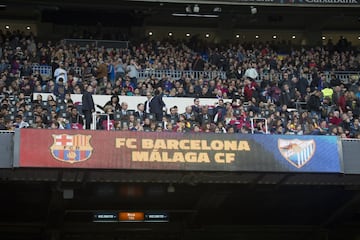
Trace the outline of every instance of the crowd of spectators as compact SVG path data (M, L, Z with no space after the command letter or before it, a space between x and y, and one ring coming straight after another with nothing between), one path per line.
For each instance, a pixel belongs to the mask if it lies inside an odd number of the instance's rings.
M345 46L342 38L337 45L330 42L326 45L312 48L291 48L286 52L279 52L277 45L273 43L226 43L218 45L170 40L162 41L144 41L131 45L125 49L108 49L91 46L81 47L69 44L37 41L35 36L16 32L0 32L0 93L1 97L0 129L11 130L18 127L49 128L80 128L84 125L80 105L72 101L71 94L82 94L88 85L92 85L95 94L109 95L109 103L102 107L103 111L111 115L111 122L98 116L97 129L106 129L144 131L210 132L229 133L250 133L336 135L346 138L360 138L360 97L359 76L354 75L349 82L344 83L337 78L335 74L331 74L331 79L326 79L324 73L333 73L337 71L360 71L360 56L358 52ZM138 103L137 109L127 109L127 103L120 100L122 96L147 96L150 103L156 91L160 97L192 97L195 104L179 110L176 106L167 106L164 116L153 115L146 102ZM139 70L218 71L226 71L226 78L201 76L197 78L190 74L184 74L179 80L165 74L160 78L150 76L144 79L139 79L137 74ZM32 64L51 66L54 74L49 78L33 71ZM215 98L217 102L216 106L201 105L201 98ZM56 98L42 99L41 94L33 101L32 93L52 93ZM252 74L260 75L260 81L255 81Z

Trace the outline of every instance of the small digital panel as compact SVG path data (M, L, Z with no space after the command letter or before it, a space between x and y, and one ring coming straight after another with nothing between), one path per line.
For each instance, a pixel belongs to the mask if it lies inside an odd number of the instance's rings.
M144 212L119 212L119 221L122 222L143 222L145 219L144 215L145 216Z
M145 213L145 222L168 222L169 220L169 215L166 213Z
M97 212L99 213L94 213L93 217L93 221L96 222L116 222L118 221L118 217L116 212Z
M156 222L160 223L169 222L169 214L165 212L152 212L130 211L117 211L115 212L95 212L93 215L93 222L151 222L156 223Z

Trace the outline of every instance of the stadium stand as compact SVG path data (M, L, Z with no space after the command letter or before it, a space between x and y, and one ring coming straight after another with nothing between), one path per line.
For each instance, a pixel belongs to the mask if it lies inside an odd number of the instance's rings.
M63 40L56 44L51 42L45 43L38 42L33 35L24 35L19 32L1 32L0 95L1 103L0 126L4 131L23 127L42 128L81 129L83 124L81 113L81 102L75 100L73 96L81 94L88 84L94 86L94 96L103 95L118 96L118 103L111 103L94 102L101 106L101 111L94 115L94 129L144 131L169 131L186 132L197 131L225 133L293 134L338 135L344 138L360 138L360 89L359 85L360 55L350 47L325 45L310 49L300 48L291 48L287 51L278 51L276 44L264 43L248 43L217 46L203 46L192 49L185 41L141 42L135 45L128 42L112 43L111 47L100 46L98 41L80 45L74 40ZM163 120L156 122L151 113L146 111L146 101L131 102L132 109L126 108L127 103L121 99L125 96L134 96L133 101L139 97L153 94L155 90L159 90L163 99L179 98L180 102L185 98L190 98L192 103L188 105L176 104L163 109L165 113ZM207 98L214 99L211 104L196 105L196 100ZM140 103L144 104L145 110L134 108Z

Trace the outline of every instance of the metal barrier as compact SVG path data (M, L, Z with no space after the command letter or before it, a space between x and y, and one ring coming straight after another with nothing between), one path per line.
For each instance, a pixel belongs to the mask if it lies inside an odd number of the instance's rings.
M14 134L15 131L9 130L0 130L0 134Z
M63 39L63 42L68 45L69 44L75 45L78 46L83 49L87 47L88 46L97 47L95 48L100 48L104 47L106 49L125 49L129 47L129 41L122 41L102 40L82 39Z
M355 79L359 79L360 77L360 72L350 71L338 71L334 72L326 72L324 73L326 81L329 82L331 81L333 74L337 78L342 82L346 84L353 78ZM258 78L256 80L257 82L261 82L263 78L269 78L270 81L278 79L278 80L282 80L283 78L283 74L279 72L280 73L270 74L259 74ZM313 75L311 74L306 74L306 79L312 81L313 79L312 80ZM295 77L300 77L298 76L297 76Z
M350 138L341 138L341 141L344 142L356 142L360 143L360 139Z
M111 126L110 115L108 114L102 113L98 113L94 112L92 115L92 119L91 130L96 130L97 117L104 116L106 116L107 122L107 129L104 129L108 131L113 130L113 127L115 126Z
M345 83L349 83L350 79L359 80L360 76L360 72L352 71L345 71L343 72L334 72L335 76L340 80ZM325 75L327 80L329 81L331 80L331 76L329 73Z
M170 77L178 79L182 77L183 75L190 76L195 79L203 78L204 79L213 79L217 77L219 77L222 79L226 79L226 72L222 71L191 71L171 70L140 70L138 73L138 78L141 79L145 79L150 77L153 76L157 78L161 78L165 76L170 76Z
M70 69L66 69L68 70L66 71L73 70L73 72L74 72L76 77L81 77L82 75L82 68L80 67L71 67Z
M149 70L143 69L138 72L138 79L143 80L152 76L160 79L161 78L169 76L172 78L179 79L184 75L189 76L195 79L203 78L204 79L214 79L218 77L222 79L226 79L226 72L222 71L192 71L170 70ZM355 72L345 71L343 72L331 72L324 73L327 81L329 82L331 79L332 73L341 81L348 84L351 79L360 80L360 72ZM51 66L42 65L34 64L32 67L33 71L39 71L42 76L48 79L52 78L52 70ZM261 82L264 78L268 77L271 81L275 79L282 80L282 73L276 73L274 74L260 74L256 80L257 82ZM82 67L75 67L71 69L80 77L82 76ZM312 80L312 74L307 74L306 76L308 80Z
M42 76L43 77L47 77L52 75L52 71L51 66L44 65L40 65L36 63L33 63L31 67L33 71L34 72L39 71L39 72ZM11 69L11 64L5 64L5 68L3 68L7 70ZM20 77L20 73L16 73L15 75L16 77ZM1 74L1 70L0 72ZM22 65L21 66L22 68Z
M38 71L43 78L48 79L52 78L52 67L50 66L45 65L33 64L32 67L33 72L34 72Z
M153 76L159 79L168 76L172 78L179 79L184 75L189 76L195 79L203 78L204 79L214 79L218 77L222 79L227 79L226 72L222 71L192 71L170 70L148 70L145 69L138 71L138 79L143 80L152 76ZM324 73L327 81L330 82L333 73L338 79L346 84L350 81L351 78L360 79L360 72L349 72L340 72ZM267 74L259 74L258 78L254 80L260 83L265 77L269 77L270 81L277 79L282 80L282 73L276 73L271 75ZM307 80L312 81L312 74L306 74ZM81 67L74 70L81 76Z
M251 125L251 133L254 134L255 132L255 126L254 121L259 120L264 121L265 127L265 134L269 134L267 120L268 119L264 118L254 117L256 118L252 118L250 119Z
M295 102L295 107L298 112L301 112L301 110L305 109L307 105L307 102L302 102L299 101Z

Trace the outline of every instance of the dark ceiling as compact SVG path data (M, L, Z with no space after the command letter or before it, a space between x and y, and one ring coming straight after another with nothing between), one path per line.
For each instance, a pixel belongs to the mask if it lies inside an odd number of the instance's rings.
M208 1L209 4L199 4L200 9L200 13L213 13L214 7L220 7L222 11L218 13L220 17L215 19L193 18L185 18L173 17L171 13L184 13L188 3L181 1L175 1L170 3L157 1L138 1L110 0L98 1L72 0L52 1L40 0L36 1L14 0L6 0L2 2L6 7L1 8L1 12L0 19L30 19L59 24L71 25L75 24L80 25L93 25L100 22L105 26L175 26L245 28L265 28L269 27L278 28L292 28L296 29L309 27L316 22L321 28L338 29L353 29L359 27L359 8L342 8L296 7L264 6L257 6L257 14L252 15L250 9L249 5L230 4L225 4L221 1Z

